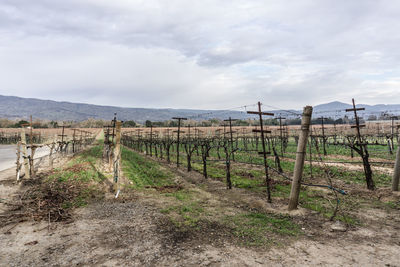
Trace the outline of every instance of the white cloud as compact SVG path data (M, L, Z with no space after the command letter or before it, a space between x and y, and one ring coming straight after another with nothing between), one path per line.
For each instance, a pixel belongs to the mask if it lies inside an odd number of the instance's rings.
M115 105L149 107L204 108L224 108L260 101L273 103L284 108L299 108L305 105L337 100L349 102L353 96L357 101L391 103L398 102L398 80L400 76L398 47L400 39L398 34L400 3L393 1L347 1L343 0L317 1L252 1L248 0L224 1L177 1L79 0L65 1L43 0L3 0L0 5L0 94L24 96Z

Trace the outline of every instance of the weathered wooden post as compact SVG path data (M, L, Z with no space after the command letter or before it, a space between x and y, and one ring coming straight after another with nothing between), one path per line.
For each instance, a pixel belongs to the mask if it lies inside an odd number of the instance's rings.
M27 151L27 147L26 138L25 129L23 126L21 129L21 141L23 156L24 160L25 176L26 178L30 178L29 160L28 154Z
M232 129L232 121L236 121L238 119L232 119L230 116L229 119L223 120L229 122L229 127L230 141L231 151L235 151L234 150L233 143L233 133L234 133ZM235 162L234 154L233 152L231 154L233 162L234 160Z
M122 122L120 121L116 121L115 123L116 127L115 131L116 137L116 141L114 149L113 158L113 163L114 183L114 188L116 193L116 197L117 199L120 190L119 181L120 176L121 156L121 148L120 144L121 138L121 130Z
M72 148L72 153L75 153L75 144L76 140L75 135L76 137L76 129L73 129L73 133Z
M266 151L265 144L265 133L271 133L271 131L265 130L263 128L263 121L262 116L265 115L274 116L274 113L262 112L261 107L261 102L258 102L258 111L247 111L248 114L254 114L259 115L260 125L260 129L253 129L253 132L260 132L261 134L262 147L263 151L258 153L263 155L264 161L264 165L266 181L267 189L267 200L270 204L272 202L270 188L270 179L268 171L268 167L269 168L266 155L271 153Z
M57 134L56 136L55 134L54 139L50 147L49 160L49 167L52 168L53 168L53 163L54 159L53 156L53 152L57 143Z
M17 157L16 164L16 178L18 182L20 179L20 172L21 166L20 162L21 146L21 142L19 141L17 145L16 153Z
M320 116L321 121L322 135L323 151L325 157L327 155L326 146L325 128L324 124L324 120L326 120L326 118L322 116L321 118Z
M183 120L187 120L187 118L177 117L173 117L172 119L178 120L178 124L177 137L177 167L179 167L179 152L180 140L180 136L181 130L180 132L181 122Z
M280 142L281 150L281 155L283 158L284 153L283 140L283 130L282 119L287 119L285 118L280 116L276 119L279 119L279 126L280 140L281 144ZM277 155L276 151L273 152Z
M399 191L399 187L400 169L400 145L397 150L396 159L394 170L393 178L392 183L392 191Z
M305 156L310 124L312 112L312 108L313 107L309 106L304 107L301 125L301 129L297 151L293 178L290 196L288 208L290 210L296 209L298 204L299 195L301 182L304 166Z

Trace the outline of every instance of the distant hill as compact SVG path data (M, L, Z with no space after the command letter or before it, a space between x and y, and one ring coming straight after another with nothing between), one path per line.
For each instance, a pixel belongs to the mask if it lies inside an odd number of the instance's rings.
M143 122L147 120L156 121L160 121L169 120L173 117L189 117L195 120L214 118L225 119L230 116L241 119L249 117L246 113L238 111L214 110L177 109L161 109L139 108L126 108L110 106L104 106L88 104L65 102L61 102L49 100L43 100L31 98L24 98L12 96L4 96L0 95L0 118L17 119L26 119L31 115L37 119L42 119L60 121L82 121L90 118L99 119L111 120L116 112L119 120L133 120L139 122Z
M341 118L346 115L350 118L354 117L354 112L346 112L345 110L353 107L352 105L336 101L332 102L315 106L313 110L313 117L322 117L320 116L335 118ZM362 117L367 120L370 116L374 116L379 117L385 114L387 116L400 116L400 104L391 105L379 104L375 105L357 104L357 108L366 108L362 111L358 111L358 114Z
M61 102L49 100L44 100L11 96L4 96L0 95L0 118L17 119L26 119L31 115L37 119L41 119L63 121L82 121L90 118L112 120L114 113L118 113L118 119L123 120L132 120L142 123L147 120L156 121L160 121L169 120L173 117L187 117L196 120L201 120L213 118L222 119L226 119L230 117L238 119L255 118L255 115L248 115L243 111L217 110L174 109L127 108L118 107L66 102ZM324 104L314 106L313 118L322 116L336 118L343 117L346 113L350 118L353 114L344 112L345 108L351 108L351 105L335 101ZM359 105L356 107L365 107L367 111L359 113L364 116L374 115L378 116L384 112L393 115L400 115L400 105L386 105L380 104L375 106L365 105ZM274 110L275 115L282 115L289 118L298 116L301 112L300 110Z

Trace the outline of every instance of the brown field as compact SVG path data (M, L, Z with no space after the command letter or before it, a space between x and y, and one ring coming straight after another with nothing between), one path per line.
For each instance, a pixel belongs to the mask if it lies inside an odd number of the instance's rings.
M62 135L62 128L46 128L42 129L32 129L32 134L38 136L39 134L42 138L47 139L51 139L55 137L57 135ZM80 135L79 131L86 132L89 134L97 134L102 130L98 128L65 128L64 133L64 135L71 137L73 136L74 130L75 129L76 136L79 137ZM21 129L15 128L0 128L0 136L12 136L19 135L21 131ZM26 134L29 136L30 132L30 129L25 129Z

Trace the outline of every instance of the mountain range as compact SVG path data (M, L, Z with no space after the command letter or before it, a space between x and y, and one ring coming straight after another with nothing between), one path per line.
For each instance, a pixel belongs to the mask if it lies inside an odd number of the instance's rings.
M174 109L136 108L129 108L78 103L51 101L53 100L43 100L31 98L24 98L13 96L6 96L0 95L0 118L15 119L27 119L31 115L36 119L52 120L57 121L82 121L90 118L97 119L111 120L116 112L119 120L133 120L137 122L142 123L147 120L154 121L162 121L169 120L173 117L185 117L195 120L201 120L214 118L219 119L226 119L230 117L237 119L255 118L255 115L249 115L245 111L223 110ZM313 111L313 117L325 117L340 118L347 114L350 118L354 114L350 112L345 113L345 109L352 108L349 104L336 101L328 103L314 106ZM365 117L373 115L378 117L385 113L389 115L400 115L400 104L396 105L386 105L382 104L374 105L365 105L361 104L356 107L363 107L366 111L360 111L360 115ZM264 110L270 112L289 118L299 117L301 110Z

